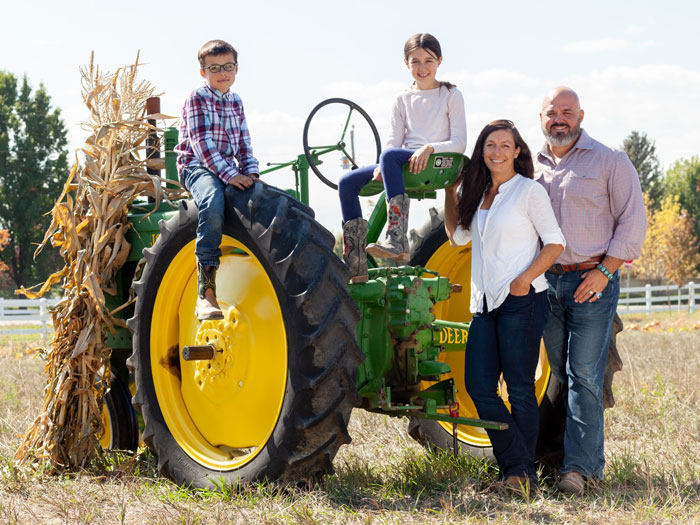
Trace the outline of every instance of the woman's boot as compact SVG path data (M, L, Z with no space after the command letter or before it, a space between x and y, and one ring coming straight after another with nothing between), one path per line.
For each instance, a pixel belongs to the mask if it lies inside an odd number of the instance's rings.
M386 235L386 239L383 243L379 244L374 243L367 246L366 252L374 257L390 259L400 262L408 262L410 254L407 233L408 217L410 202L409 196L405 193L395 196L390 199L388 203L388 223Z
M368 271L366 254L365 249L368 222L360 217L343 223L343 259L350 272L350 282L354 283L361 282L366 282L368 279Z

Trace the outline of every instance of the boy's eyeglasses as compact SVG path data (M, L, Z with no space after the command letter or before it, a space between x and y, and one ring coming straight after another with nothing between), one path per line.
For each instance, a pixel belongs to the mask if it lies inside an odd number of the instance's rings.
M237 62L231 62L221 65L216 64L209 66L204 67L201 69L208 69L212 73L218 73L223 69L224 71L229 72L233 71L237 65Z

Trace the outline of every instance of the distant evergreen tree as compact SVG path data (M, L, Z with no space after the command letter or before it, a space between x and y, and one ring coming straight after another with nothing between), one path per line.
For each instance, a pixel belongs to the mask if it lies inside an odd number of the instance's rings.
M638 173L642 190L649 198L650 205L655 209L659 208L662 196L664 191L663 184L663 174L656 153L655 142L649 139L645 132L632 131L624 141L622 147L627 154Z
M0 228L8 229L10 238L8 246L0 253L0 258L8 267L8 272L16 287L33 285L43 281L54 271L60 267L61 262L55 250L46 249L34 260L33 254L51 220L49 212L61 190L68 171L67 154L67 132L58 110L51 107L50 98L42 84L34 93L25 76L20 83L14 75L0 71Z

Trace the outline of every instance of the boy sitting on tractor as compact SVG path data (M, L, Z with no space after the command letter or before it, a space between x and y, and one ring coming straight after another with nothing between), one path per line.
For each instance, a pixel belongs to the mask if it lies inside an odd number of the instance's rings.
M253 155L250 137L241 98L230 89L236 79L238 52L227 42L220 40L211 40L200 48L198 54L201 75L206 83L191 93L184 104L180 129L180 143L175 147L180 182L192 195L198 210L198 223L195 250L198 267L198 296L195 311L198 320L224 319L216 298L215 277L221 255L220 248L224 218L226 184L242 190L250 188L259 177L258 161Z

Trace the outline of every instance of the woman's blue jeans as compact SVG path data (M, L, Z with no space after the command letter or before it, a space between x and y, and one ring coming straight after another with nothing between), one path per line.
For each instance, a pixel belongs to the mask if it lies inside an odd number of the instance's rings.
M536 293L532 287L526 296L514 296L509 294L504 302L494 310L475 314L472 320L467 341L465 361L465 383L467 391L474 403L480 418L508 423L509 428L505 430L487 430L499 468L501 479L513 475L536 479L534 459L539 423L539 411L535 393L535 374L539 356L540 342L548 311L546 291ZM502 372L512 410L509 412L499 394L498 384Z
M341 205L343 223L362 216L359 195L361 189L372 179L374 170L378 165L370 165L353 170L343 175L340 179L338 185L338 193ZM381 170L387 201L393 197L405 193L405 186L402 171L403 166L415 151L401 148L388 148L381 153L379 166Z
M198 224L196 232L195 253L198 263L205 267L210 266L218 267L221 254L220 246L222 239L222 233L225 211L225 192L226 184L211 171L203 167L186 167L181 170L180 180L192 196L198 209Z
M583 272L578 271L557 275L549 272L545 274L549 285L548 294L550 314L543 336L552 372L562 384L568 387L566 426L564 440L564 459L561 473L576 471L587 477L602 479L604 464L604 435L603 386L608 354L610 332L619 296L619 275L617 271L604 290L601 298L593 302L575 303L572 295L581 282Z

